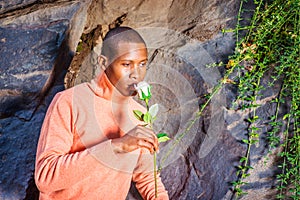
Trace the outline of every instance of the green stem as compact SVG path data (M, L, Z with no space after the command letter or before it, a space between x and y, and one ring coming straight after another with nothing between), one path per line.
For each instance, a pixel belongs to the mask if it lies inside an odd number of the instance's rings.
M237 23L235 31L236 31L236 44L240 43L239 42L239 29L240 31L239 27L240 29L241 14L242 9L243 5L243 1L241 1L238 13L237 19Z
M284 81L280 88L276 103L276 109L274 117L275 118L271 121L275 122L274 126L272 125L271 124L273 131L272 129L269 133L269 146L268 148L270 153L272 148L276 148L275 147L280 141L280 139L278 135L276 134L280 134L280 129L279 129L282 125L282 123L280 123L278 117L279 119L279 112L283 97L283 92L286 88L286 79L284 79ZM278 139L273 139L276 138Z
M288 119L286 129L284 132L285 136L284 143L284 152L283 156L284 154L282 165L282 169L281 174L283 175L287 174L285 173L286 171L287 159L286 154L287 156L288 144L288 135L290 123L290 117L288 117ZM283 185L285 181L283 179L285 178L282 178L281 182L280 180L280 196L283 196L284 192L283 194Z
M162 167L167 159L170 155L171 153L174 149L179 143L181 140L190 130L197 121L200 118L203 111L211 100L214 95L221 89L222 83L222 81L214 90L210 97L202 107L200 111L197 112L195 118L191 121L190 122L188 126L183 133L179 135L175 141L175 142L169 149L165 155L162 159L161 164L161 166L159 170L161 170Z
M160 168L157 170L160 171L168 157L169 157L171 153L174 149L179 143L182 139L190 130L197 121L201 116L204 110L208 105L212 99L222 88L222 86L226 84L226 81L223 80L227 80L237 66L235 66L226 71L226 74L225 74L223 79L219 80L219 83L215 86L214 86L213 90L208 99L201 107L201 108L196 114L195 118L189 122L189 123L187 127L184 132L179 135L174 142L174 144L170 147L165 155L162 159L161 161Z
M149 112L149 99L145 99L146 109L147 107L147 112Z
M249 29L249 33L248 31L245 41L249 41L249 38L252 33L253 29L254 31L255 25L256 23L257 25L257 16L259 12L259 11L261 8L263 1L264 0L260 0L259 5L256 7L253 18L252 17L251 24Z
M155 198L159 197L158 196L157 181L157 153L158 152L154 151L153 157L154 161L153 159L154 163L153 161L154 165L153 163L154 167L154 176L155 192ZM146 109L147 107L147 112L149 112L149 99L145 99ZM151 123L149 123L149 128L153 130L153 124Z
M251 167L249 163L250 161L250 157L251 149L252 145L256 143L259 140L257 130L250 127L253 126L255 127L255 124L258 119L258 118L256 115L256 107L254 107L253 110L253 119L251 120L250 121L251 124L249 126L251 130L249 131L248 136L247 148L246 152L245 159L242 164L241 169L238 174L238 180L239 184L237 184L234 188L234 192L233 196L237 196L234 198L236 199L243 194L246 194L241 190L241 186L246 184L246 182L241 181L247 177L247 172ZM254 99L252 102L252 104L257 104L257 95L258 91L254 91L253 97L254 95ZM259 77L256 83L257 87L261 84L260 83L261 77Z

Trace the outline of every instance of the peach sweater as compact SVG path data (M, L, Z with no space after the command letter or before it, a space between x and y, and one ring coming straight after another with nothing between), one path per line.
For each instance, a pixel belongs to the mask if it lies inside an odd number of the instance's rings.
M149 152L143 149L139 149L129 153L116 153L112 150L111 139L122 136L138 124L132 113L134 109L144 110L144 108L130 97L125 97L120 94L110 82L103 72L98 78L88 83L84 83L59 93L56 95L48 109L42 128L37 150L36 160L35 179L37 186L40 191L40 199L82 199L91 200L95 199L116 200L120 200L125 199L130 187L131 181L135 182L137 188L144 199L154 199L153 157ZM159 177L158 182L159 199L168 199L167 193Z

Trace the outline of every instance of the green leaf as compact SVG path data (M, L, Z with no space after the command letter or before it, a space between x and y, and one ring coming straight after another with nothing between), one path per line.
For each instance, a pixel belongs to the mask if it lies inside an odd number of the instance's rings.
M247 158L245 157L241 157L240 161L238 162L243 162L247 160Z
M169 140L170 140L170 139L166 133L158 133L157 136L159 144L160 143L165 142Z
M158 104L156 104L152 105L149 109L149 113L152 117L152 118L156 117L157 114L159 109Z
M163 133L160 133L156 134L157 138L164 137L162 136L167 136L167 134L162 132Z
M145 123L150 124L152 122L152 118L150 114L147 112L143 115L143 120Z
M241 141L245 143L248 144L250 143L247 139L244 139Z
M283 118L283 120L288 119L286 118L290 117L290 114L285 114Z
M133 110L134 115L138 120L143 121L144 121L143 118L143 113L141 111L137 110Z
M160 143L165 142L171 139L167 136L163 136L163 137L158 138L158 142Z

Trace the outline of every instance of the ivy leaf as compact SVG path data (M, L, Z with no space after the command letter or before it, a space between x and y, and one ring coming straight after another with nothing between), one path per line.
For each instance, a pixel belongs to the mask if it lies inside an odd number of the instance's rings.
M149 109L149 113L153 118L156 117L157 114L159 109L158 104L156 104L152 105Z
M170 140L170 139L166 133L159 133L158 135L157 133L158 142L160 143L165 142L169 140Z
M289 116L290 118L290 114L285 114L283 118L283 120L286 120Z
M245 139L244 139L241 141L247 144L250 144L249 140Z
M141 111L137 110L133 110L134 115L138 120L143 121L144 121L143 118L143 113Z
M240 161L238 162L243 162L247 160L247 158L245 157L241 157Z

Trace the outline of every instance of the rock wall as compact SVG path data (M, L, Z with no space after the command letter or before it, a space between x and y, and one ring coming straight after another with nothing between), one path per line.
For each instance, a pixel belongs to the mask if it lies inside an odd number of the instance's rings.
M181 137L199 110L199 106L205 101L205 97L222 77L223 69L207 68L206 64L223 61L234 51L235 39L232 33L221 34L221 28L234 28L239 5L238 1L231 0L221 1L216 0L208 1L176 1L172 0L160 1L146 1L140 0L124 1L89 0L81 1L50 0L38 1L0 1L0 104L0 167L0 199L37 199L38 193L33 180L35 153L39 133L45 112L55 93L64 89L64 85L68 87L91 79L99 73L96 58L100 51L102 38L110 28L121 25L130 26L137 29L145 39L149 49L149 67L146 79L154 85L152 103L159 102L161 113L154 129L167 132L174 138ZM191 129L176 145L176 139L161 146L159 161L163 168L161 174L164 183L169 192L171 199L230 199L232 194L230 182L236 179L235 173L239 158L247 148L238 141L246 137L245 132L247 125L244 120L248 113L229 110L230 102L236 97L236 88L228 86L215 96ZM267 167L263 167L261 158L265 153L265 145L263 140L253 151L253 164L257 166L249 179L248 194L244 199L269 199L273 191L270 189L274 183L274 173L273 160L269 159ZM267 101L277 93L278 87L260 97L264 105L259 113L262 118L275 110ZM140 199L133 185L127 199ZM250 1L245 7L253 10L253 5ZM244 18L249 18L252 13L244 13Z

